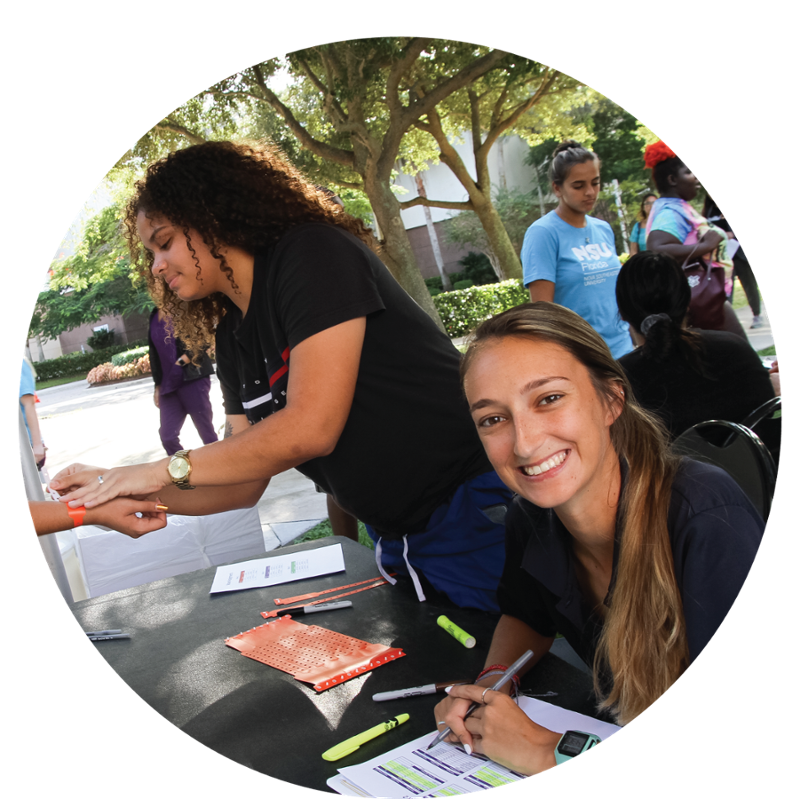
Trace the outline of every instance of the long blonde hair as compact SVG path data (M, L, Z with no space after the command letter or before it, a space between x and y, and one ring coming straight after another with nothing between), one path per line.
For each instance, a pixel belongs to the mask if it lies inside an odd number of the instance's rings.
M598 333L575 312L550 302L536 302L518 306L482 323L475 332L461 365L462 382L482 345L508 337L548 341L561 346L585 366L598 396L610 407L622 402L622 409L610 429L611 442L620 460L627 464L627 476L619 502L621 532L616 576L594 663L594 682L600 708L609 709L621 724L629 722L666 691L687 667L689 656L681 597L676 581L667 521L673 479L681 460L669 451L668 435L662 423L635 403L627 377ZM601 688L605 667L612 677L607 692Z

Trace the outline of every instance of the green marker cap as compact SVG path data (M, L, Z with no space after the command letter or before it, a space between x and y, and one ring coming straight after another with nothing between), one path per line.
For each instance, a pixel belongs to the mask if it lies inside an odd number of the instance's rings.
M457 640L467 648L473 648L476 644L476 639L451 621L446 616L442 615L437 618L437 624L444 629Z

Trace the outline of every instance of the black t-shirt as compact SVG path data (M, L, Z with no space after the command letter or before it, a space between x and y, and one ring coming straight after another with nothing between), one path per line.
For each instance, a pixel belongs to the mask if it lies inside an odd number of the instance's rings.
M694 660L714 634L735 600L752 564L763 534L764 524L756 510L732 478L717 467L685 458L673 483L668 522L675 573L683 605L690 659ZM522 620L545 638L561 633L584 661L591 668L603 623L583 599L577 580L570 535L553 510L539 508L517 496L506 516L506 562L498 593L501 611ZM615 582L620 529L615 544L611 586Z
M672 437L676 437L695 424L714 419L740 423L749 413L775 395L769 376L758 355L746 340L735 334L721 331L698 330L702 343L707 375L703 376L691 369L676 352L661 363L645 356L641 347L623 356L619 360L631 383L635 398L643 407L661 417L667 426Z
M270 252L256 255L251 299L246 317L230 302L216 333L217 368L227 415L246 414L252 424L285 407L292 349L305 339L352 318L366 317L366 329L355 393L348 420L333 452L296 467L336 499L340 506L390 539L423 530L432 512L466 480L491 469L461 393L458 374L460 355L447 337L397 283L378 257L363 243L341 228L316 222L291 229ZM317 387L324 396L325 385Z

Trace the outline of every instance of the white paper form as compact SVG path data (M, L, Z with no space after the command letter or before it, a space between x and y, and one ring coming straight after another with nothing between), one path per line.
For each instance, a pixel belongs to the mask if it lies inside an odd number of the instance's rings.
M341 769L340 774L346 780L354 784L368 795L382 797L435 797L461 795L518 781L523 777L479 755L467 755L462 748L442 742L428 752L426 748L436 734L433 732L364 764Z
M345 568L341 543L288 554L237 563L218 567L209 593L234 591L271 586L343 571Z
M458 746L442 742L428 752L426 748L436 735L435 731L360 765L341 768L339 774L328 781L329 787L341 793L354 796L389 797L393 799L458 796L515 782L525 777L479 755L469 756ZM528 697L520 697L520 706L528 716L549 729L561 733L574 729L596 734L603 740L618 730L617 726Z

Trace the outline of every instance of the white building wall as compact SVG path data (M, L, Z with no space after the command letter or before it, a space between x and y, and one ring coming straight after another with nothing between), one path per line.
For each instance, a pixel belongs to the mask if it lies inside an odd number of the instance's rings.
M530 147L520 137L500 137L489 153L489 168L493 191L503 186L509 189L518 189L524 192L532 191L534 187L532 168L523 162ZM446 165L437 163L421 174L429 200L462 201L468 200L466 190ZM470 133L464 133L463 142L453 143L473 179L476 178ZM398 197L402 203L418 196L415 177L400 173L394 183L407 191ZM416 207L400 212L405 228L409 229L424 226L425 220L422 207ZM446 219L458 212L448 209L430 208L434 223Z

